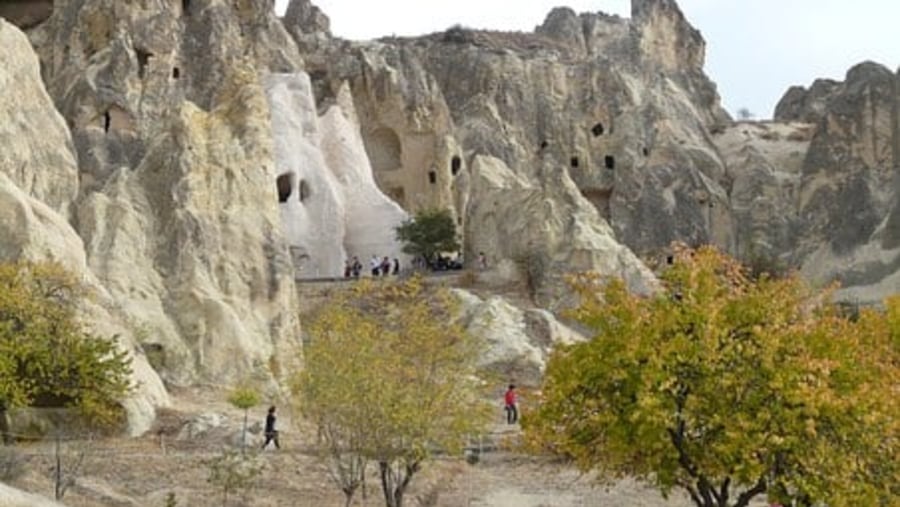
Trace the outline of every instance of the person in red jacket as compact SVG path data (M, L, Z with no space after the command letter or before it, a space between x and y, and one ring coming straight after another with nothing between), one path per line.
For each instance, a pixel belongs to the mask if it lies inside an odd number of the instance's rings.
M510 384L504 398L506 415L507 415L507 423L511 425L517 423L518 419L517 398L517 394L515 390L515 385Z

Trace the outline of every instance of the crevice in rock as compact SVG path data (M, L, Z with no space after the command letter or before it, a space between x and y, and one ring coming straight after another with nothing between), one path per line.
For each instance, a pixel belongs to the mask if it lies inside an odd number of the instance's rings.
M299 199L301 203L306 201L310 198L311 194L311 188L306 180L301 179L299 185Z
M104 113L103 118L103 127L105 132L107 133L110 131L111 127L112 120L111 115L109 110L108 110Z
M190 11L191 0L182 0L182 14L186 16L190 16L191 12Z
M428 175L429 183L433 185L437 183L437 173L434 171L429 171Z
M172 78L176 80L180 79L180 68L178 67L174 67L172 70Z
M462 159L458 156L454 156L451 160L451 171L452 175L456 176L460 172L462 165Z
M580 164L580 161L578 157L572 157L570 160L570 164L572 168L579 168Z
M614 170L615 168L615 158L612 156L606 156L604 159L604 163L606 168L610 170Z

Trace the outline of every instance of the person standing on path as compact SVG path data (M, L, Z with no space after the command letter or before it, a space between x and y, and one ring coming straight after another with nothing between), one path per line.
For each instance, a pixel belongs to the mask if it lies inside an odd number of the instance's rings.
M280 446L278 438L278 432L276 429L276 414L275 416L276 406L270 406L266 419L264 436L265 434L265 441L262 447L262 450L266 448L270 442L274 442L276 449L280 449Z
M510 383L504 397L505 409L507 417L507 423L510 425L516 424L518 420L517 398L517 394L515 390L515 385L511 384Z

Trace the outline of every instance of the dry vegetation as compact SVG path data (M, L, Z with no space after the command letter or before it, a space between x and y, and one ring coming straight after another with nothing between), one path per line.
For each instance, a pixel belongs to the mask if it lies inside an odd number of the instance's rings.
M219 455L234 434L240 431L241 413L223 401L226 394L207 389L177 393L176 407L163 413L157 430L139 439L108 439L97 441L86 456L85 472L62 500L69 507L126 506L145 507L166 506L167 497L172 493L179 507L213 507L222 505L221 491L207 482L209 472L206 462ZM508 446L500 445L501 450L484 454L478 463L471 465L462 460L439 459L426 465L422 475L416 477L406 506L470 507L611 506L679 507L689 505L682 499L663 500L658 494L629 480L607 487L595 487L593 482L565 465L546 459L529 457L509 450ZM233 506L274 507L278 506L325 507L342 505L343 496L330 481L323 467L309 452L312 432L291 422L291 414L286 409L279 420L282 431L282 451L267 450L261 455L266 467L256 486L245 499L234 499L228 504ZM53 493L53 445L49 442L19 445L16 449L30 456L25 475L12 482L14 486L50 497ZM185 423L203 413L217 413L227 417L227 427L190 440L175 440L176 436ZM379 507L383 502L373 469L367 487L368 499L358 497L353 505ZM499 423L486 442L506 442L515 438L516 432ZM264 414L260 411L250 423L260 422Z

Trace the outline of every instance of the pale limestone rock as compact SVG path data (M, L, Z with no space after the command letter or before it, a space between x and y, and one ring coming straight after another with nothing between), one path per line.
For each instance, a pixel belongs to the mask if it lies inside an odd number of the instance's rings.
M72 147L72 140L63 118L56 110L41 80L39 63L25 35L12 25L0 18L0 109L0 172L5 174L26 193L45 203L64 218L68 216L70 204L77 194L78 186L77 166Z
M466 236L470 249L492 253L488 264L497 264L505 260L521 262L538 262L545 271L546 280L539 281L538 286L547 285L549 293L543 294L553 300L561 299L564 285L559 274L588 271L621 276L633 290L643 293L649 292L656 286L655 277L629 249L616 242L610 227L580 193L565 171L556 171L551 167L545 168L545 175L537 180L546 182L542 185L533 183L510 169L500 159L478 156L472 163L472 193L466 213L468 217Z
M81 303L80 314L93 334L105 337L117 336L119 345L132 359L132 382L136 389L123 403L128 415L128 432L138 436L149 429L155 417L155 408L167 406L170 400L158 375L149 364L145 355L135 339L134 330L128 324L128 316L120 311L113 299L91 274L86 265L84 249L81 240L61 216L36 199L26 195L4 175L0 173L0 237L4 238L0 245L0 261L28 260L33 261L55 261L81 278L93 296Z
M25 492L11 487L0 482L0 507L63 507L63 504L58 503L39 495Z
M228 423L228 419L221 414L209 412L200 414L194 417L182 426L175 439L182 440L194 441L222 428Z
M52 17L29 34L41 58L49 91L71 127L80 164L80 192L74 224L87 245L88 265L130 318L144 347L167 381L177 384L206 379L226 383L252 375L283 380L300 362L299 327L290 254L280 228L268 104L258 81L261 73L296 71L304 65L296 46L268 2L222 2L211 0L136 2L89 0L82 2L57 2Z
M717 138L734 185L730 192L741 254L754 253L779 261L785 267L797 268L816 285L838 281L843 287L836 296L854 303L875 304L900 289L900 229L898 195L900 188L900 77L881 65L867 61L851 68L843 82L817 80L809 89L791 88L780 102L777 113L781 119L804 119L814 123L739 123Z
M119 336L119 344L132 358L133 380L136 390L123 404L128 414L130 434L139 434L148 429L155 415L155 408L168 405L169 400L160 378L149 365L135 339L133 330L111 296L88 269L84 244L67 220L70 202L76 195L78 182L71 140L66 125L54 108L38 76L38 63L23 34L0 20L0 49L0 84L11 93L1 94L0 114L9 121L0 122L0 139L4 139L9 149L4 150L0 186L0 261L56 261L80 278L92 294L81 306L80 313L92 332L104 337ZM31 162L13 171L9 165L27 160ZM39 134L32 129L36 126L42 129ZM17 87L10 86L14 77Z
M461 303L462 322L467 332L486 341L487 347L480 360L481 367L498 374L517 384L534 387L540 385L547 359L554 346L570 344L585 340L583 336L557 321L551 313L543 310L521 310L497 295L484 300L466 291L457 289L452 291Z
M92 269L135 319L137 325L147 330L142 337L145 346L156 350L162 364L156 365L170 382L187 383L203 377L225 383L237 381L255 372L277 378L294 370L301 358L292 265L280 229L275 185L275 172L265 96L255 76L245 68L238 68L224 81L221 105L208 113L186 102L166 135L159 138L136 170L116 170L99 193L84 199L79 218Z
M508 33L458 28L414 39L386 38L374 42L352 43L336 40L307 59L320 96L332 101L343 82L348 81L359 115L365 142L380 188L411 212L429 207L450 208L464 229L465 256L471 260L482 250L498 264L510 253L493 249L506 241L482 241L489 233L479 233L481 216L469 212L489 205L478 200L487 193L472 172L477 157L498 158L526 184L537 188L552 187L565 177L573 182L589 204L609 223L616 239L642 255L654 254L674 240L734 247L733 226L724 164L707 131L730 120L720 106L715 87L702 72L705 44L700 34L689 25L674 2L635 2L632 20L594 13L578 15L566 8L555 9L534 33ZM583 254L574 268L553 262L554 276L575 269L607 269L616 263L592 261L605 255ZM548 248L568 248L563 241L550 241ZM548 255L560 261L569 254L551 251ZM496 216L495 221L502 224L508 216Z
M363 262L372 255L388 256L392 259L403 257L393 229L407 218L407 214L379 190L375 183L359 132L351 100L345 92L340 101L319 118L308 75L298 74L272 75L267 78L267 95L270 102L283 227L298 266L297 277L312 278L342 276L346 259L356 256Z
M734 219L735 253L742 258L772 259L787 267L792 263L791 251L798 235L801 222L797 209L803 163L816 128L814 124L794 122L738 122L712 138L727 164L728 179L732 182L729 192Z

